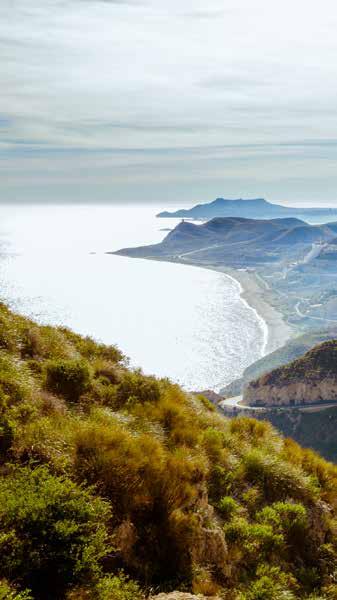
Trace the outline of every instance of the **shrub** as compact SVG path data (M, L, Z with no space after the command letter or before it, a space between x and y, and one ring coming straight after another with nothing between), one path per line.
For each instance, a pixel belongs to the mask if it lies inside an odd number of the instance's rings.
M141 600L142 595L138 585L133 581L129 579L121 573L117 576L108 576L100 580L96 587L96 593L95 600Z
M295 589L296 591L296 583L293 577L289 574L284 572L278 567L271 567L268 565L261 565L257 570L257 578L249 587L246 593L242 596L242 600L296 600Z
M292 592L291 590L285 588L278 582L274 580L272 576L266 575L262 575L258 580L251 584L247 592L243 597L246 600L296 600L296 596Z
M240 508L239 504L235 501L235 499L230 496L226 496L222 498L221 499L218 506L218 507L224 519L229 520L236 514L239 512Z
M55 361L49 361L46 366L46 386L47 390L58 395L64 396L69 402L77 402L79 398L88 388L90 381L90 371L86 362L82 360L57 360Z
M61 414L43 416L32 419L23 426L20 426L15 429L13 443L11 449L11 455L17 460L25 461L31 460L38 464L49 464L54 472L64 473L69 468L72 463L72 444L75 423L70 417L66 418Z
M43 326L39 326L34 323L28 321L26 325L22 327L21 338L21 354L24 358L41 359L74 359L77 355L76 350L70 345L65 336L59 329L47 325Z
M11 470L7 476L0 479L0 544L1 556L0 575L18 581L32 589L37 598L58 598L68 586L97 575L100 570L100 561L109 551L106 524L110 516L108 505L102 500L93 496L90 490L85 490L73 483L69 479L52 476L46 467L33 468L25 467Z
M255 419L251 418L243 417L236 417L230 421L229 428L230 428L230 432L235 434L240 437L243 437L249 440L252 445L259 444L266 439L271 442L273 430L271 424L265 421L259 421Z
M218 593L220 588L214 581L210 572L205 568L198 568L193 574L192 589L194 594L205 596L216 596Z
M124 356L117 346L99 343L88 336L84 337L66 328L62 327L59 330L78 352L84 357L89 360L100 358L115 363L126 361Z
M94 369L94 374L95 378L101 378L102 382L104 380L109 384L116 385L120 380L120 374L117 367L109 362L101 359L97 359L93 365Z
M4 306L0 302L0 348L5 349L11 352L16 352L18 347L18 334L15 319Z
M7 400L8 404L23 402L31 398L33 388L33 384L30 371L25 365L12 356L2 351L0 354L0 394L2 391L2 400Z
M215 412L216 410L215 406L214 406L210 400L203 395L202 394L198 394L196 397L201 403L205 409L211 412Z
M296 504L287 502L278 502L266 507L256 515L258 521L272 525L275 530L281 531L287 534L299 534L305 532L307 525L307 516L305 507L300 504Z
M29 591L27 590L19 592L16 588L10 585L7 580L0 580L0 600L33 600L33 599Z
M317 495L317 488L312 477L305 475L301 469L282 460L277 455L256 449L251 449L242 456L241 472L238 474L243 479L247 479L250 483L259 485L264 494L265 499L269 501L291 497L302 500L313 500Z
M9 415L4 414L0 415L0 453L3 457L11 447L14 439L14 432L15 426Z
M270 561L279 556L280 552L285 546L284 538L280 533L275 533L270 525L250 523L243 517L237 516L224 525L225 536L232 556L236 556L236 560L241 562L242 571L256 567L257 562L263 558Z
M131 580L122 573L121 571L118 575L108 575L102 578L94 585L90 587L83 587L72 590L67 596L67 600L142 600L143 596L137 583Z
M128 402L132 404L136 402L144 403L147 402L154 403L158 402L160 397L160 388L159 383L153 376L144 376L139 370L134 372L129 372L125 373L118 387L116 400L117 404L117 407L124 407Z
M98 485L103 494L108 497L114 508L118 517L125 518L132 511L151 506L161 477L165 455L161 444L150 436L145 434L137 436L133 435L116 420L107 418L96 421L92 418L87 423L83 423L75 437L75 468L78 476L92 484Z

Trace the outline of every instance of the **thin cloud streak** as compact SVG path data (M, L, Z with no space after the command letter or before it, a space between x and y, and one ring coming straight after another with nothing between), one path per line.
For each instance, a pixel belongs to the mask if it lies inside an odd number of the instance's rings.
M120 197L127 198L139 181L139 201L150 199L165 184L169 193L186 198L189 182L191 199L198 194L225 195L228 186L240 197L246 189L261 187L258 193L279 201L286 191L292 201L319 201L322 197L313 181L330 181L323 191L331 202L337 201L331 168L336 159L337 119L336 95L337 91L336 39L337 7L329 0L320 3L284 0L282 5L272 5L266 0L229 0L224 11L222 0L211 0L206 11L202 0L174 0L169 4L156 0L38 0L29 6L25 0L3 0L0 6L0 83L2 92L0 106L1 197L23 201L22 192L29 202L48 181L48 173L53 173L53 184L46 192L45 201L56 199L54 185L72 195L80 182L80 174L97 186L97 197ZM134 156L149 157L134 166ZM295 182L293 194L289 183L301 180L302 191ZM99 157L104 157L104 186L101 166ZM305 183L305 169L311 175Z

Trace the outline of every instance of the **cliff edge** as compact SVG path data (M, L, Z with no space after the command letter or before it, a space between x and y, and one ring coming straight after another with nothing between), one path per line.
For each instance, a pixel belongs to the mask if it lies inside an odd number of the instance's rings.
M249 383L244 393L244 404L270 407L273 406L293 406L337 402L337 340L330 340L316 346L302 357L272 371Z

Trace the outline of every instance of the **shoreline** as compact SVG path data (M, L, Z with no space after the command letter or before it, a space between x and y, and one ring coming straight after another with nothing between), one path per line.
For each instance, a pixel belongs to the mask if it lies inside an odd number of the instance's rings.
M261 358L271 353L282 346L296 335L296 330L289 325L285 320L283 314L274 307L271 302L266 299L266 294L270 289L266 286L263 290L262 286L263 280L257 276L256 272L250 272L244 269L240 270L225 266L216 266L210 263L198 263L197 261L179 260L167 257L161 258L148 256L143 258L150 260L156 260L160 262L171 262L184 265L197 267L215 271L223 274L235 281L240 287L240 297L250 309L254 311L264 330L264 343L261 354Z
M226 275L237 281L241 289L240 295L242 299L250 308L254 310L258 318L262 320L266 328L266 337L264 347L262 351L262 356L266 356L281 347L295 335L295 330L285 321L284 317L266 298L266 289L263 289L261 283L255 273L242 270L238 270L228 267L212 267L210 264L209 268Z

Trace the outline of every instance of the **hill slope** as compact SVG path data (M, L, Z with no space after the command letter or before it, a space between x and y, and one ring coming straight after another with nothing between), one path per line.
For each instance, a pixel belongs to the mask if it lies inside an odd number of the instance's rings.
M251 381L258 378L267 373L300 357L316 345L322 342L332 339L337 339L337 328L331 327L324 330L314 330L289 340L285 345L271 353L263 357L246 368L241 378L232 382L219 392L226 396L236 396L241 394L245 386Z
M336 517L337 469L314 453L278 436L269 424L249 419L223 419L204 398L187 395L176 385L130 370L118 348L105 346L61 328L43 327L16 315L0 305L0 543L2 554L0 569L0 595L7 599L66 600L141 600L150 586L160 590L184 589L206 596L217 595L228 600L293 599L306 597L314 590L328 600L337 592L333 579L337 557Z
M283 366L279 367L249 383L244 392L244 399L250 404L273 406L316 404L323 402L337 401L337 340L329 340L311 349L303 356Z
M158 244L134 248L128 248L117 251L116 254L135 257L184 259L185 256L200 263L225 264L235 267L240 266L267 264L282 260L286 256L295 259L297 255L310 250L313 242L330 241L336 237L336 223L319 226L310 225L298 219L293 218L261 220L238 217L222 218L218 217L200 225L185 221L181 222Z

